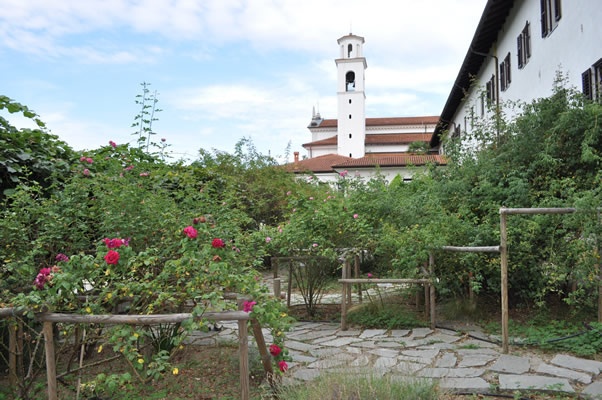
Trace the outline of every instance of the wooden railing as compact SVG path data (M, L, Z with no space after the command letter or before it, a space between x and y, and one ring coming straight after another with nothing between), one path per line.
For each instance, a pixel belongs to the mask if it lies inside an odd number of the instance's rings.
M40 313L35 315L35 320L43 323L43 332L45 344L48 396L48 400L58 400L56 365L53 327L54 323L94 324L115 325L125 324L130 325L154 325L168 323L178 323L189 319L219 321L238 321L240 384L240 399L249 400L248 335L248 326L249 320L261 357L263 366L269 381L273 383L273 372L272 363L259 322L244 311L227 311L225 312L207 312L200 316L195 316L190 313L144 315L91 315L56 313ZM10 334L9 339L9 376L11 380L16 376L16 363L15 358L18 353L16 335ZM11 318L23 313L22 310L11 308L0 309L0 318Z

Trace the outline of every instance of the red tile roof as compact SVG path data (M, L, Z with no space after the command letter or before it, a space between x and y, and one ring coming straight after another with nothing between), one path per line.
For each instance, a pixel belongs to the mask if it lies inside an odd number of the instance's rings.
M404 133L400 134L366 134L365 145L388 144L408 144L414 142L423 142L428 143L431 139L432 133ZM333 136L328 138L303 144L302 146L306 148L318 146L328 146L337 145L338 141L337 136Z
M437 124L439 120L439 116L420 116L416 117L394 117L372 118L366 118L366 126L374 126L397 125L404 125L427 124ZM337 127L337 119L325 119L315 128L333 127Z
M352 159L348 157L335 154L329 154L307 159L306 159L284 165L288 172L300 173L307 172L321 173L326 172L335 172L332 166L336 164L344 163Z
M436 154L424 154L426 155L407 153L372 153L358 159L351 159L345 162L336 164L331 167L336 168L370 168L378 166L383 167L400 167L413 165L414 166L420 166L432 163L440 165L446 165L447 161L444 156Z

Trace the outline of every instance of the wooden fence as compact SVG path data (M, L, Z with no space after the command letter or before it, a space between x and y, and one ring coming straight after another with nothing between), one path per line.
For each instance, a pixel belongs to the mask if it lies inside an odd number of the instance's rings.
M239 353L240 381L240 399L249 400L248 335L248 326L249 320L259 350L263 366L270 382L273 383L273 372L272 363L259 322L244 311L228 311L226 312L207 312L200 316L195 316L190 313L143 315L90 315L55 313L42 313L36 314L35 319L43 324L43 331L45 345L48 395L48 400L58 400L55 351L53 331L53 324L58 322L62 323L114 325L124 324L129 325L154 325L166 323L178 323L189 319L200 320L225 321L238 321ZM9 338L9 378L11 382L16 375L16 357L19 353L17 335L11 334ZM0 319L13 317L23 313L13 308L0 309Z

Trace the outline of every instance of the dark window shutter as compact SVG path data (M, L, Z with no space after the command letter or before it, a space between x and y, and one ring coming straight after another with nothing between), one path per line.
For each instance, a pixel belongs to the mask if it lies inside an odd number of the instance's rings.
M531 54L531 43L530 30L530 26L529 22L527 22L525 27L523 36L524 36L525 57L526 59L530 58Z
M591 69L589 69L582 73L582 90L584 95L587 99L591 100L593 99L592 86L592 78Z
M558 21L560 20L562 15L561 8L561 0L554 0L554 16L556 21Z
M548 0L540 0L541 10L541 31L542 37L546 37L548 32L547 25L547 6L546 4Z
M506 57L506 79L508 80L508 84L510 84L511 81L512 83L512 68L510 62L510 52L508 52L508 54Z
M523 66L523 48L522 44L523 40L523 34L522 34L518 36L517 41L517 46L518 64L518 68L522 68Z

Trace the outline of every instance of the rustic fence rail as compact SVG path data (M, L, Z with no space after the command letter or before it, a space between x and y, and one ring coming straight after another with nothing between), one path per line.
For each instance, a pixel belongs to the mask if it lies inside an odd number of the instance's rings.
M240 399L249 400L248 332L248 325L249 321L259 350L264 369L271 384L273 377L273 372L271 360L259 322L244 311L227 311L225 312L207 312L200 316L196 316L190 313L143 315L89 315L62 313L39 313L35 315L35 320L43 323L43 332L46 357L48 400L58 400L56 365L53 329L53 324L58 322L62 323L120 325L154 325L166 323L177 323L187 320L238 321L240 383ZM14 358L18 353L17 348L17 335L9 335L9 375L11 383L16 374L16 370ZM12 318L23 314L23 310L14 308L1 308L0 313L0 319L7 318Z

